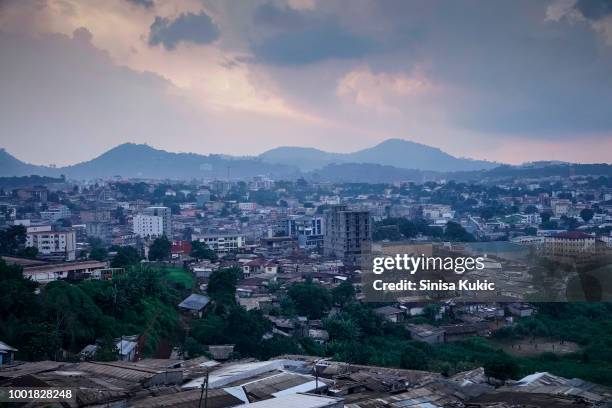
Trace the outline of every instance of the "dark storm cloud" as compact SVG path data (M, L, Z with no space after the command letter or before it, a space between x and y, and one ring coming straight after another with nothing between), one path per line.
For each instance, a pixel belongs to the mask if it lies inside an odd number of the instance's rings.
M132 4L139 6L141 6L148 9L154 7L154 1L152 0L124 0Z
M179 42L189 42L197 44L209 44L219 38L220 32L218 27L206 13L200 12L199 14L187 13L182 14L174 20L157 16L150 27L149 40L149 45L157 45L161 43L166 49L170 50L175 49Z
M478 132L528 135L533 138L550 139L570 137L578 132L605 133L612 129L612 47L606 46L588 23L565 21L545 21L547 2L430 2L422 3L386 1L375 3L371 13L376 19L384 17L392 38L397 38L403 27L412 24L414 30L421 33L419 39L406 48L399 47L378 63L382 70L392 71L399 66L409 66L411 61L427 61L426 75L434 83L453 90L452 97L446 96L439 103L455 126Z
M581 12L584 17L590 20L598 20L612 14L612 0L578 0L575 6L577 10Z
M288 7L281 7L271 4L265 4L256 10L253 17L255 24L266 27L273 31L252 47L257 60L267 63L287 66L306 65L330 59L348 59L362 57L371 52L376 50L376 43L372 39L358 35L341 26L336 18L330 15L321 15L307 10L303 11L295 10Z

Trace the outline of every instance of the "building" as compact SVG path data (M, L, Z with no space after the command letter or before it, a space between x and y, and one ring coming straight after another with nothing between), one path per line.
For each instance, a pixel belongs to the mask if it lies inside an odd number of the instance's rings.
M228 253L237 251L245 246L246 240L245 236L237 233L219 233L215 234L208 234L194 235L192 240L198 240L206 244L211 249L215 251L219 255L224 255Z
M133 230L135 234L141 237L158 237L164 235L164 222L162 216L156 216L141 214L137 214L133 219Z
M56 222L62 219L66 219L70 218L71 214L70 210L67 206L63 205L57 205L49 208L48 210L40 212L40 215L43 220L52 222Z
M19 200L24 201L38 201L43 203L47 202L48 190L43 187L36 187L32 188L21 188L13 191Z
M26 238L26 247L33 247L37 248L39 256L47 258L53 258L68 261L72 261L76 259L76 235L74 230L70 229L62 231L52 231L49 225L44 227L40 227L28 228Z
M181 302L177 307L183 311L188 312L197 317L202 317L203 311L210 301L208 297L203 295L195 294L191 294Z
M154 206L152 207L148 207L143 210L141 215L152 217L160 217L162 224L161 233L156 236L164 235L168 237L168 239L172 239L172 212L169 207ZM150 222L155 223L159 222L152 219L150 219Z
M107 222L100 222L96 221L94 222L90 222L86 224L86 233L89 238L95 238L100 240L106 244L110 244L112 237L111 225Z
M69 279L78 280L88 278L105 279L105 271L111 272L120 270L116 268L113 270L108 268L107 262L93 260L53 263L37 260L9 257L2 257L7 263L16 264L23 267L23 276L32 280L40 284L44 284L61 279Z
M12 347L1 341L0 342L0 368L4 365L11 364L14 360L14 355L18 350Z
M342 260L347 266L360 266L371 253L371 221L369 211L350 210L344 205L338 205L333 207L326 212L325 224L324 253L328 256L333 256Z
M300 248L312 249L320 247L323 247L325 231L325 219L321 216L292 216L287 219L286 222L285 232L287 236L298 238Z

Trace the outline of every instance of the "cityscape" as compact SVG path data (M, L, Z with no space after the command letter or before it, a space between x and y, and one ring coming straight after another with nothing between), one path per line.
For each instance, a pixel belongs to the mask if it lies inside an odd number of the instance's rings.
M209 408L612 408L612 5L609 0L482 1L202 0L9 0L0 2L0 135L0 406L117 408L148 407Z

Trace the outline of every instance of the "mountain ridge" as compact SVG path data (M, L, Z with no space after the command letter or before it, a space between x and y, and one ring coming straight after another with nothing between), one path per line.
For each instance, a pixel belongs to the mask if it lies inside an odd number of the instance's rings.
M184 180L199 179L244 179L259 175L266 175L277 180L281 179L294 180L300 177L316 180L362 182L391 182L401 180L419 181L437 179L470 180L480 180L537 175L554 175L587 174L612 175L612 166L608 164L576 164L545 161L517 166L454 157L439 149L399 139L390 139L370 148L350 153L330 153L314 148L284 146L269 150L258 156L231 156L218 154L176 153L154 148L146 144L126 143L115 146L90 160L63 167L42 166L26 163L14 157L4 149L0 147L0 177L17 177L35 175L46 177L65 177L75 179L90 179L114 177L152 179L180 179ZM420 160L406 160L407 154L420 155ZM430 165L419 168L409 168L404 166L419 165L424 161ZM417 153L405 151L408 147L416 149ZM301 161L310 161L307 165L298 166ZM285 162L275 159L285 158ZM394 161L401 166L393 165Z
M286 164L293 163L303 171L311 171L320 169L330 164L361 163L387 165L405 169L413 169L425 171L467 171L496 168L500 163L472 159L455 157L445 152L439 148L399 138L392 138L383 141L371 147L348 153L333 153L314 148L282 146L264 152L258 156L269 163Z

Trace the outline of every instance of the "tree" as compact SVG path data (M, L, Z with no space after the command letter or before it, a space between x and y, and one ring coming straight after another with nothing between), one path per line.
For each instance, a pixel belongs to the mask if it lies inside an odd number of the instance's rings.
M494 378L503 381L510 379L514 379L518 378L520 368L516 361L511 357L505 354L498 353L487 361L483 365L486 376Z
M162 261L166 260L170 258L171 252L171 243L165 235L160 236L162 237L156 238L149 249L149 254L148 258L152 261Z
M89 255L90 258L98 261L102 261L106 259L108 252L105 248L101 247L93 247Z
M584 220L585 223L587 223L592 219L594 215L594 211L592 209L586 208L584 209L582 209L580 213L580 217Z
M213 272L210 277L207 289L207 292L213 301L220 305L231 305L235 304L235 295L237 282L240 275L240 269L233 267L235 268L227 268L219 269Z
M526 235L531 236L536 236L538 231L537 228L533 227L527 227L523 230Z
M195 258L199 260L203 259L207 259L213 261L217 261L217 256L216 252L211 249L204 243L198 240L194 240L196 241L191 241L191 245L192 249L190 255Z
M324 321L324 326L330 335L330 339L338 341L348 341L356 339L360 337L362 333L358 325L349 316L339 314L326 318Z
M0 253L7 255L16 255L22 248L23 250L26 240L26 228L21 225L16 225L0 231Z
M19 250L18 255L25 258L34 259L37 257L38 253L38 249L35 247L26 247L20 251Z
M113 258L111 262L111 268L126 268L135 265L139 263L141 259L137 251L134 247L120 247L117 249L117 253Z
M470 242L475 240L475 238L463 228L460 224L455 222L449 221L446 226L446 229L444 234L444 238L453 241L466 242Z
M287 293L289 297L293 300L298 315L304 315L311 319L320 319L326 311L330 309L331 303L331 296L328 290L322 286L314 283L310 281L311 282L299 283L290 287Z
M348 281L344 281L332 289L331 293L333 302L338 305L343 306L347 303L353 300L355 296L355 291L353 285Z
M548 222L552 216L552 213L548 212L542 212L540 215L541 219L543 224Z
M427 361L428 359L426 354L420 349L411 345L406 345L403 351L401 358L401 368L407 369L418 370L426 370L428 366Z

